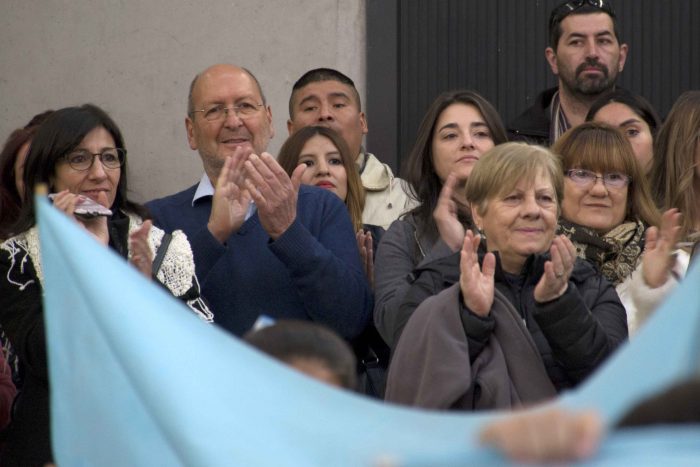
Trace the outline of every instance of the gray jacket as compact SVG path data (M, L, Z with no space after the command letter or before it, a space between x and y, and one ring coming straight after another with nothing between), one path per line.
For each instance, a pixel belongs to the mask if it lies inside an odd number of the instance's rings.
M375 324L382 337L389 346L393 348L403 327L410 316L402 316L399 312L399 308L413 281L411 275L412 271L418 267L439 258L451 255L452 251L439 237L437 232L427 233L417 225L414 214L407 214L404 218L394 221L383 236L376 253L375 262L375 295L374 318Z
M460 316L460 284L456 284L425 300L413 314L402 333L390 364L385 397L387 401L431 409L454 409L471 410L504 409L543 401L555 397L557 392L548 375L539 352L520 315L505 297L496 289L491 314L496 323L488 344L470 365L469 347Z

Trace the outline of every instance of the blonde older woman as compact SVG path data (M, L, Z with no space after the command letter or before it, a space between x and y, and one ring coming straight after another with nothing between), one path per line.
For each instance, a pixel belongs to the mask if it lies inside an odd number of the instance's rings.
M466 186L466 197L470 200L472 216L481 236L467 232L461 252L436 262L415 281L428 295L437 294L423 302L412 315L399 340L389 372L386 400L432 408L484 409L510 407L553 397L558 391L575 386L589 375L628 337L625 311L612 285L588 263L577 258L574 246L566 237L555 235L563 186L562 170L558 159L546 149L519 143L508 143L491 149L474 166ZM445 284L449 284L458 273L458 282L442 291ZM482 239L486 252L478 250Z

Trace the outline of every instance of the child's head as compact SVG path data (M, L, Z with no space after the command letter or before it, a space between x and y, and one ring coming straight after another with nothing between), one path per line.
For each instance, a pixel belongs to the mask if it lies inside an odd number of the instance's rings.
M353 390L356 389L356 361L353 353L348 344L331 330L321 325L307 321L289 320L280 320L274 324L246 334L243 339L256 348L310 376L333 385Z

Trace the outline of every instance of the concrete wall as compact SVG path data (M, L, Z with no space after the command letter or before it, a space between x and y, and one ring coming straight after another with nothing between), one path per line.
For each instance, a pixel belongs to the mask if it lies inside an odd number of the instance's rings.
M51 0L1 0L0 9L0 137L3 141L15 127L24 125L33 115L46 109L93 102L109 112L123 131L129 155L131 192L134 200L143 201L173 193L191 185L200 178L202 171L198 154L187 145L184 123L188 86L194 75L210 64L223 62L243 65L256 74L272 107L276 134L269 149L274 155L286 137L287 105L292 83L308 69L325 66L339 69L353 78L363 96L365 79L365 4L363 0Z

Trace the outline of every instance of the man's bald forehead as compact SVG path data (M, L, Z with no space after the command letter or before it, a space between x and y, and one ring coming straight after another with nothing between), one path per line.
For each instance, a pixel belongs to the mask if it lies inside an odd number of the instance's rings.
M193 94L198 82L204 76L215 71L226 70L233 72L242 72L248 75L254 82L262 100L263 105L267 105L265 96L262 90L260 83L256 77L251 71L244 67L240 67L235 65L221 64L217 64L209 67L196 75L191 82L189 89L188 96L187 115L192 118L195 110L194 107L194 103Z

